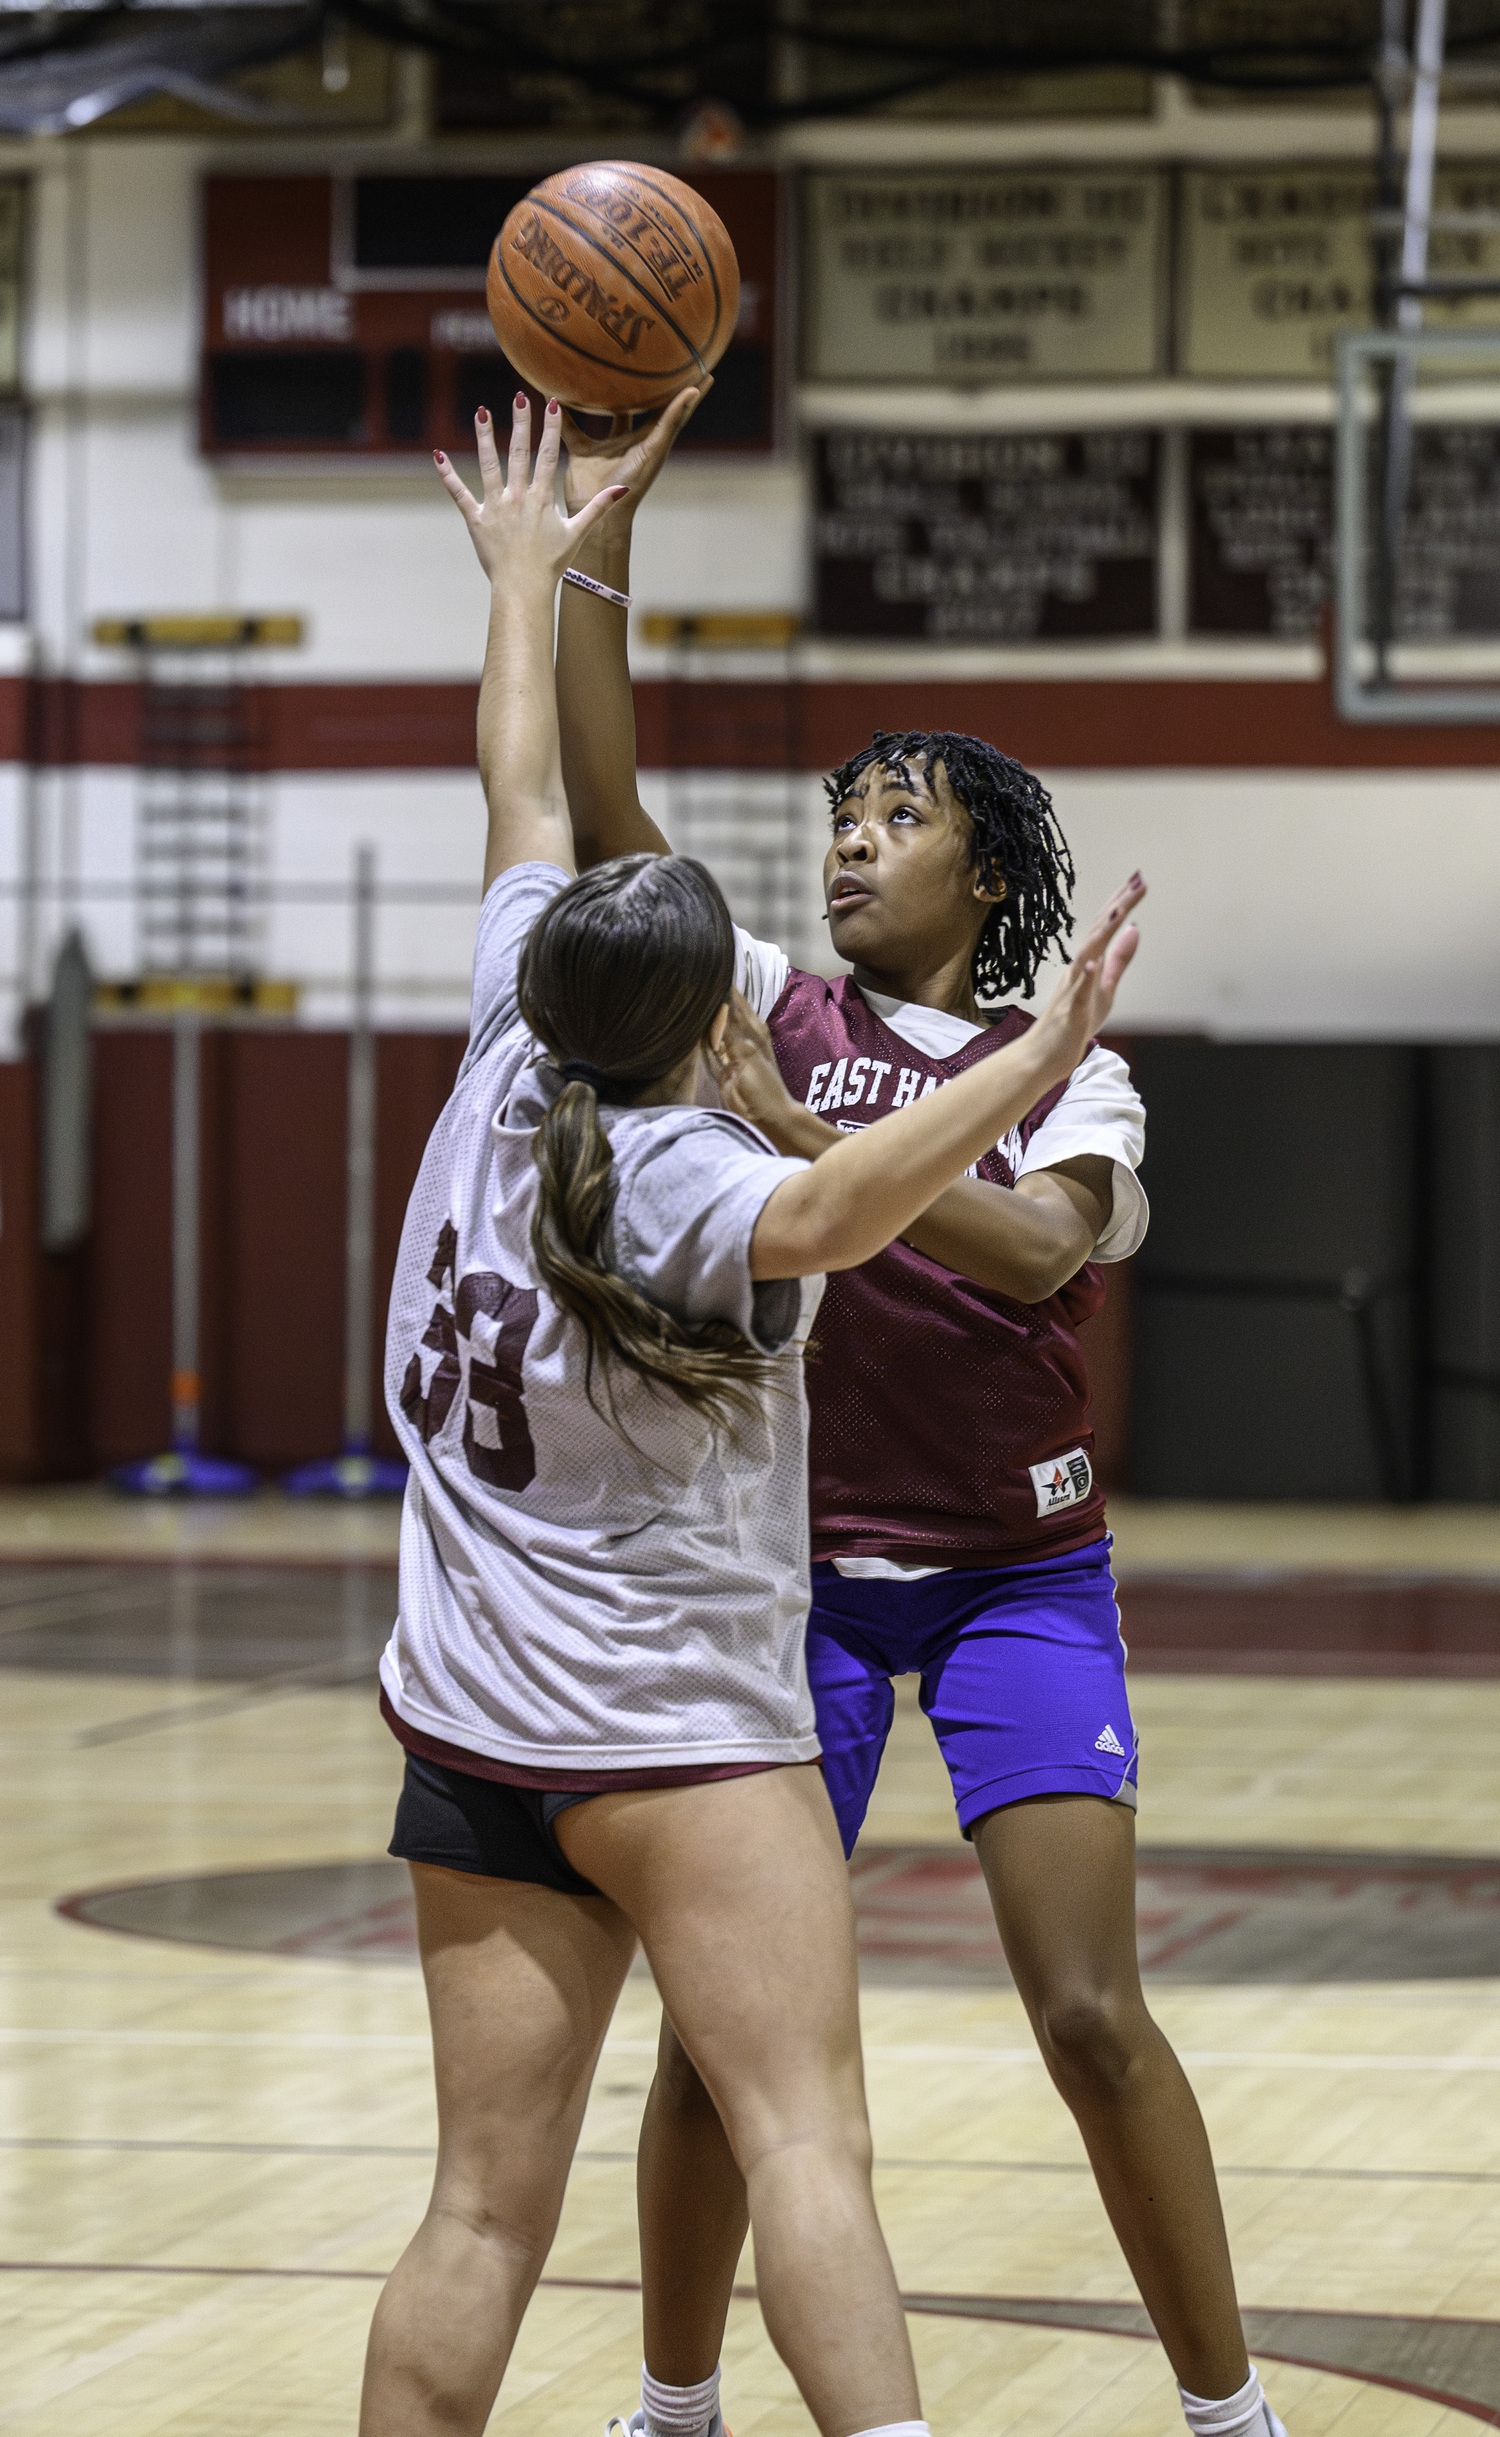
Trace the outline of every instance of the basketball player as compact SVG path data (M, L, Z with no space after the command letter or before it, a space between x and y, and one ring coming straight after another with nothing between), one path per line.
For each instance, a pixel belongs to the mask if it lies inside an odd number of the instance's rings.
M1098 1046L881 1256L829 1283L809 1373L813 1586L808 1655L827 1778L847 1852L859 1833L893 1714L892 1677L915 1672L954 1784L959 1823L979 1854L1007 1958L1053 2080L1077 2119L1107 2211L1176 2375L1195 2437L1281 2437L1245 2351L1212 2159L1191 2087L1142 2001L1133 1898L1136 1750L1077 1326L1103 1302L1097 1262L1126 1258L1144 1237L1143 1111L1121 1060ZM992 746L964 736L885 734L834 773L825 886L832 944L854 973L833 985L792 969L782 951L741 934L724 1091L783 1150L813 1159L1004 1052L1030 1020L1002 998L1031 991L1040 960L1071 927L1072 865L1041 782ZM647 2437L702 2437L744 2219L720 2132L668 2023L644 2126L639 2182L648 2367L655 2393L671 2380L688 2399L646 2414ZM556 664L565 777L575 818L601 854L667 848L638 801L624 615L567 588ZM576 508L633 452L630 494L591 530L584 568L628 594L632 519L664 453L658 442L570 433L566 495Z
M806 1681L805 1340L826 1272L868 1260L1075 1063L1133 951L1135 885L1121 892L1038 1025L949 1091L813 1163L781 1156L721 1102L716 1080L736 952L724 898L701 865L652 853L577 877L560 770L552 650L556 584L613 492L565 522L554 503L561 417L549 406L533 476L523 393L503 470L487 417L480 430L482 505L439 457L492 589L478 740L490 820L468 1055L421 1163L398 1253L387 1340L387 1400L411 1470L402 1523L399 1617L381 1666L382 1707L408 1758L391 1850L411 1862L434 2043L441 2141L431 2207L381 2295L370 2337L362 2421L365 2437L479 2437L550 2244L593 2071L638 1935L712 2104L757 2237L764 2318L824 2437L926 2437L898 2293L874 2212L860 2064L852 1909Z

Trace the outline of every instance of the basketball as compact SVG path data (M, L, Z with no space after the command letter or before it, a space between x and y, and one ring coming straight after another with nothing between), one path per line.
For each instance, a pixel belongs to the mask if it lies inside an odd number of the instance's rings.
M718 215L692 188L660 169L628 162L602 161L577 166L543 180L509 213L492 248L487 278L487 306L501 346L514 371L538 390L583 411L615 413L658 406L709 372L726 349L736 324L740 283L734 248Z

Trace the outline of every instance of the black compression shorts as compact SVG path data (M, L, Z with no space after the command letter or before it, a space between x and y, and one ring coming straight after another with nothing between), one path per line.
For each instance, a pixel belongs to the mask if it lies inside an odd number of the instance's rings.
M597 1896L600 1890L570 1866L555 1838L553 1822L562 1810L592 1798L585 1792L546 1792L467 1775L408 1751L389 1853L395 1857L475 1875L535 1884L572 1895Z

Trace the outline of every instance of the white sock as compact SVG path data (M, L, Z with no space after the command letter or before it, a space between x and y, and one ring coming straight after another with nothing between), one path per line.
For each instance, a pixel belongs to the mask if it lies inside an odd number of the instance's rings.
M645 2424L645 2437L706 2437L719 2407L720 2366L703 2382L688 2386L675 2386L653 2379L643 2362L641 2374L641 2398Z
M926 2420L913 2420L894 2424L885 2424L878 2428L857 2433L857 2437L931 2437Z
M1179 2387L1184 2414L1193 2437L1276 2437L1282 2426L1271 2411L1256 2369L1252 2366L1246 2383L1236 2392L1222 2399L1202 2399Z

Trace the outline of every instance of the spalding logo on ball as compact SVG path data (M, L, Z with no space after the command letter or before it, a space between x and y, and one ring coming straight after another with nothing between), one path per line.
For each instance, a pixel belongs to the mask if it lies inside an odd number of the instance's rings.
M583 411L616 413L659 406L713 369L733 335L739 303L739 268L726 229L708 204L685 183L652 166L610 161L580 165L542 181L510 212L492 248L487 281L488 309L502 348L515 372L539 390Z

